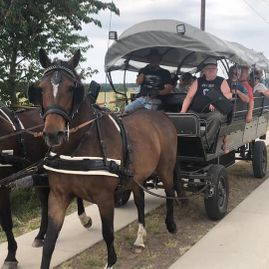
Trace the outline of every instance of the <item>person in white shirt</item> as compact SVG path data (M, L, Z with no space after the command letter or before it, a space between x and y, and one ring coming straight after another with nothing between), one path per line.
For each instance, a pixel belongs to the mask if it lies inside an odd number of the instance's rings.
M262 75L260 71L256 70L254 72L253 82L252 80L253 86L253 91L254 93L257 92L264 94L267 97L269 97L269 90L262 82L261 84Z

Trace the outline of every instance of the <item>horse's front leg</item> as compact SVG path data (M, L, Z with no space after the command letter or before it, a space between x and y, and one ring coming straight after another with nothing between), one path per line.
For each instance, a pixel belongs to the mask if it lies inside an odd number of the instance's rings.
M41 269L49 269L51 260L52 254L54 250L57 238L62 227L65 215L66 210L71 201L72 197L68 196L69 195L55 193L52 189L49 194L48 207L48 226L46 236L44 243L43 251L42 256Z
M85 210L84 203L83 205L83 200L81 198L77 197L76 201L77 201L78 214L81 224L87 229L89 229L92 225L92 221L91 217L87 216Z
M137 237L134 243L134 245L137 249L138 250L142 248L143 249L145 248L145 244L144 241L146 237L145 220L145 209L144 192L140 187L136 185L133 190L135 204L137 208L138 216L138 226Z
M10 199L9 195L10 191L6 188L1 186L0 191L0 219L2 228L6 235L8 244L8 253L3 266L2 268L7 269L13 269L17 268L17 266L18 262L16 258L17 244L16 242L12 231L13 225L11 213L10 203Z
M48 223L48 200L50 188L36 188L36 192L39 198L41 205L41 219L39 231L32 244L33 247L42 247L44 244L44 239L46 234Z
M101 202L98 203L98 206L100 213L102 224L102 231L103 237L106 243L108 256L107 257L107 264L105 268L107 269L112 268L112 266L116 263L117 259L117 258L114 247L114 227L113 223L114 217L114 199L113 192L111 196L112 197L106 196L103 197Z
M0 219L1 217L1 225L6 235L8 244L8 253L6 258L5 259L2 269L16 269L17 267L18 262L16 258L17 244L15 240L14 235L12 231L13 224L12 223L11 214L7 212L3 214L5 214L5 216L2 215L2 211L0 214L1 214Z

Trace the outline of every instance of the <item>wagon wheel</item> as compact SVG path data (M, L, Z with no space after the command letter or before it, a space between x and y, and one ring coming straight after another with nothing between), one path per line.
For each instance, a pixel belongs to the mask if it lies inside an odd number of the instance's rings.
M204 201L205 207L208 217L212 220L217 220L222 219L225 215L227 211L229 192L229 185L225 167L221 165L212 165L208 171L208 176L211 177L211 181L213 188L213 193L211 197L205 197Z
M114 203L115 207L120 207L124 205L128 202L129 199L131 194L131 190L127 190L117 189L116 190L114 194Z
M257 178L262 178L266 175L267 169L267 149L264 141L257 141L254 143L253 150L252 164L254 176Z

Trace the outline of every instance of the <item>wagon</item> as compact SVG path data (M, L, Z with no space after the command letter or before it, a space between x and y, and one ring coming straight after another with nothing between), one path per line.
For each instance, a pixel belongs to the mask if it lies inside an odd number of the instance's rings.
M269 100L260 94L255 94L254 102L253 120L249 123L244 122L248 106L235 96L233 101L234 109L220 129L212 150L208 151L202 139L206 132L206 122L193 113L179 113L185 95L181 93L175 93L165 96L162 108L175 125L178 137L177 154L177 165L181 172L181 181L186 191L203 194L205 207L208 217L214 220L220 219L226 214L229 194L229 186L226 168L234 164L237 159L252 161L254 177L261 178L266 175L267 167L267 152L265 142L269 116ZM148 53L153 48L157 49L162 56L161 65L175 74L180 74L187 71L198 72L203 61L210 57L216 58L223 72L227 74L230 64L237 64L254 66L267 72L269 71L269 61L261 54L247 48L240 44L222 40L211 34L202 31L197 28L182 22L173 20L154 20L143 22L132 26L120 35L119 39L115 41L107 51L105 59L105 68L110 84L114 89L112 75L114 70L124 70L124 79L127 71L136 71L145 66ZM127 202L130 194L123 192L117 197L121 204ZM225 154L222 148L223 137L227 137L229 153ZM148 188L160 185L148 181Z

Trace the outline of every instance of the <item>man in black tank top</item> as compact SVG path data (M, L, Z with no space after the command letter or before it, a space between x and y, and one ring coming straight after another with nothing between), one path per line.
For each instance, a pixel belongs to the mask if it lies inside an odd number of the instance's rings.
M209 58L204 61L203 76L194 81L190 88L182 105L181 113L186 113L189 108L200 116L200 118L205 119L207 123L206 137L205 137L209 150L214 143L217 134L222 123L226 121L227 117L219 112L212 104L209 104L209 99L206 97L206 93L211 90L218 91L223 94L223 96L231 100L232 96L229 86L227 82L224 78L217 76L217 62L214 58Z

